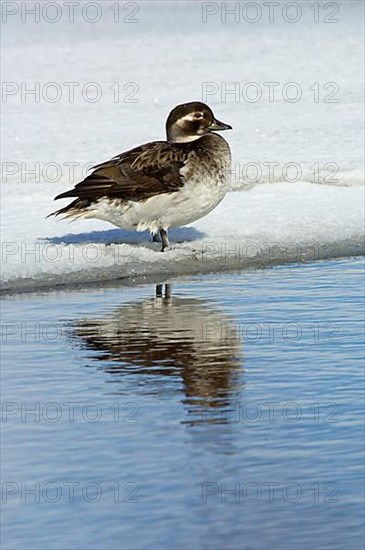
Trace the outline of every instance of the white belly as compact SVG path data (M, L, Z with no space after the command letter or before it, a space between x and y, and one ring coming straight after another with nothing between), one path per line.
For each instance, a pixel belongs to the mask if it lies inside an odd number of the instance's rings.
M155 234L160 229L185 225L195 221L206 215L216 207L224 197L228 189L231 158L228 143L220 136L210 134L202 138L206 147L201 150L197 149L194 162L186 163L180 171L181 178L183 185L178 191L159 194L142 201L102 198L85 209L82 216L96 218L108 221L118 227L140 231L149 230Z
M227 191L227 184L225 176L219 179L206 176L198 179L192 178L179 191L157 195L141 202L115 200L104 198L95 203L85 211L84 217L91 217L101 219L109 222L120 228L131 229L139 231L149 230L155 233L161 228L166 228L186 225L206 215L218 205L224 197Z

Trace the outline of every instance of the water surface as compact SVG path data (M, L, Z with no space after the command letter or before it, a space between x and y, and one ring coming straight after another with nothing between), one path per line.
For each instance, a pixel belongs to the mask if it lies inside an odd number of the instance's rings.
M21 295L3 301L2 395L3 399L3 547L36 549L81 548L165 549L206 548L258 549L363 548L362 522L364 509L363 488L363 258L349 259L176 279L167 287L149 285Z

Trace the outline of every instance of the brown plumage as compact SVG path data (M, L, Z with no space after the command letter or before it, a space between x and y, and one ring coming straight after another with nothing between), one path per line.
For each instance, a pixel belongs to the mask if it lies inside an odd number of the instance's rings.
M120 198L126 200L144 200L152 196L162 193L174 192L184 185L181 177L180 170L191 155L191 144L179 144L179 148L171 144L161 141L145 144L118 155L110 160L99 164L93 167L94 171L81 182L77 184L74 188L55 197L55 200L70 197L78 197L83 202L87 199L93 201L103 197ZM63 209L52 214L57 216ZM76 203L72 208L78 207Z
M217 120L208 106L198 101L177 106L171 112L166 123L167 141L155 141L138 146L94 167L92 173L72 189L58 195L55 200L66 198L76 198L73 202L49 215L61 215L72 218L84 216L110 220L105 213L100 214L94 206L107 202L118 208L122 205L143 203L147 205L143 213L135 211L133 222L126 218L126 210L120 209L120 219L115 220L114 211L110 221L120 227L140 227L148 226L153 234L159 232L163 242L163 249L169 246L167 235L167 228L172 225L170 219L164 221L165 206L161 206L161 212L156 213L156 218L151 220L148 215L149 207L149 200L161 195L168 196L184 188L191 177L200 173L204 176L204 166L208 166L213 162L217 167L217 178L221 181L230 156L228 144L221 138L212 136L211 132L228 129L232 127ZM210 177L210 172L208 167L205 173ZM192 217L189 213L187 223ZM219 195L216 202L222 199ZM223 155L222 162L218 159Z

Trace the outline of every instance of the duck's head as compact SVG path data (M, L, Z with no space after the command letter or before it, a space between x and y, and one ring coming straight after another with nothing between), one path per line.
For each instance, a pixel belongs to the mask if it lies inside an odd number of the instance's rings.
M167 140L170 142L176 142L180 143L193 141L212 131L221 131L233 128L229 125L224 123L216 119L211 109L205 104L201 102L191 102L176 106L170 113L166 122L166 128Z

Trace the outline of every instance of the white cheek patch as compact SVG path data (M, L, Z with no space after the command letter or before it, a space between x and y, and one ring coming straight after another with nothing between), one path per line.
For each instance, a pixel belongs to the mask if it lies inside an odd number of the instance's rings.
M178 138L177 142L187 142L194 141L202 136L205 132L203 127L192 130L190 124L193 122L200 122L204 119L199 119L195 118L192 114L187 114L176 121L174 125L177 132Z
M181 121L185 121L194 122L200 120L202 120L202 117L198 118L192 115L193 114L188 114L181 118Z

